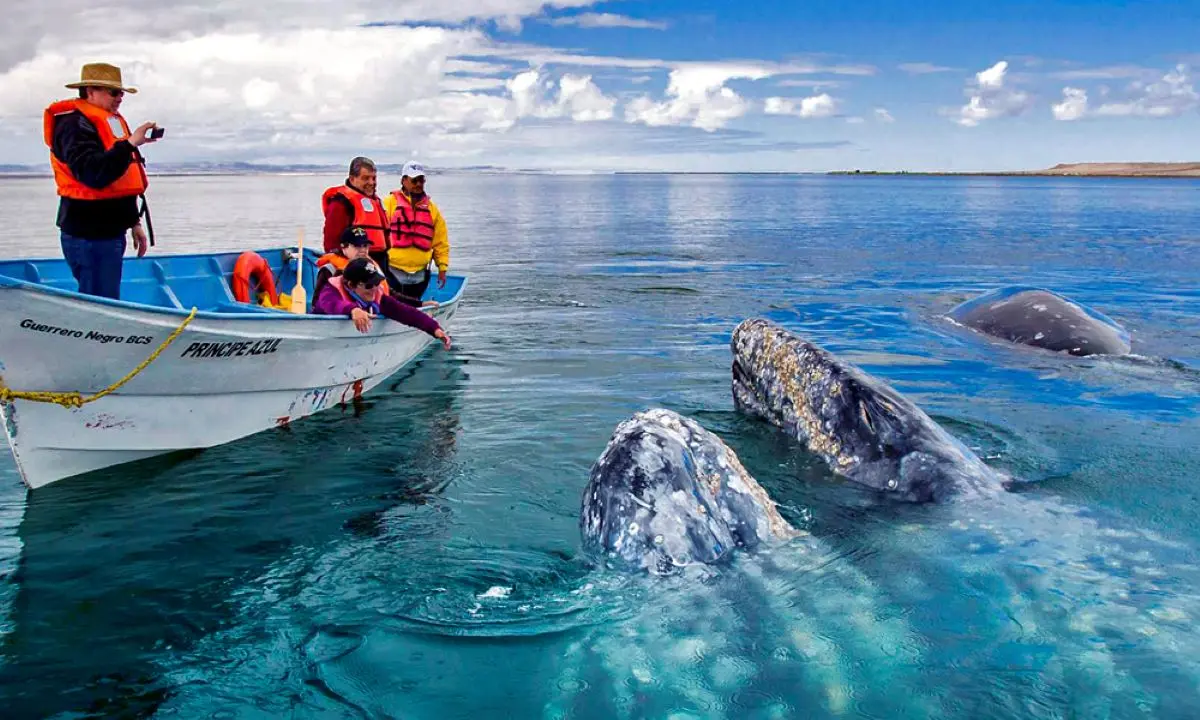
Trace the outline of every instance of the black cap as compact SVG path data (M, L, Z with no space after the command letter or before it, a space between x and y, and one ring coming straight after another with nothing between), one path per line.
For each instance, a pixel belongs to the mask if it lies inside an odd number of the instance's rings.
M357 285L364 284L370 287L376 286L386 278L375 262L368 258L356 258L348 263L341 273L345 282Z
M371 242L365 230L359 227L349 227L343 231L340 237L340 245L370 246Z

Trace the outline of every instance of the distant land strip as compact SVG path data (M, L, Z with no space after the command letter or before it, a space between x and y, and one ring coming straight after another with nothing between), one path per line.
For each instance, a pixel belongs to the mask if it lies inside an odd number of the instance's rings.
M823 171L759 171L737 172L626 170L582 170L510 167L484 165L431 168L430 175L449 174L624 175L809 175L993 177L1053 176L1068 177L1136 177L1159 178L1200 178L1200 162L1157 163L1153 162L1107 163L1062 163L1043 170L973 171L848 170ZM147 169L151 176L262 175L278 175L299 174L330 175L345 174L344 164L258 164L241 162L183 163L151 163ZM0 177L10 178L52 177L49 165L28 165L0 164ZM376 164L381 174L399 174L402 166L395 164Z
M1024 171L984 171L962 172L940 171L896 171L850 170L833 171L827 174L836 175L907 175L930 176L1069 176L1092 177L1149 177L1162 178L1171 177L1194 178L1200 177L1200 162L1157 163L1153 162L1111 163L1100 163L1060 163L1048 169Z

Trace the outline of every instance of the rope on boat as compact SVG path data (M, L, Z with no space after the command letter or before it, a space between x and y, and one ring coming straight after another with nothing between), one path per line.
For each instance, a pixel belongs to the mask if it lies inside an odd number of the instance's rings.
M182 332L196 316L197 308L193 307L185 320L159 345L157 349L136 367L115 383L97 393L87 397L76 391L65 392L51 391L19 391L10 389L0 378L0 403L17 399L37 402L57 404L67 408L77 408L101 398L117 390L135 377L153 362Z

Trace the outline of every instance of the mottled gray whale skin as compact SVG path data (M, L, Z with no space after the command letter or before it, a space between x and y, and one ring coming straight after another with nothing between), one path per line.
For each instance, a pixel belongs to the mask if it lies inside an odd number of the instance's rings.
M1045 289L1014 286L991 291L957 306L946 315L956 323L984 334L1017 344L1027 345L1077 356L1102 355L1128 355L1131 349L1129 334L1111 318Z
M942 502L958 498L977 497L1004 492L1009 478L988 466L923 411L886 384L810 342L765 319L755 318L742 322L732 334L732 388L736 409L779 426L823 458L836 474L898 500L913 502Z
M665 409L652 409L638 413L618 425L605 449L592 468L589 481L583 492L579 525L585 554L625 569L666 575L688 565L721 563L736 549L752 549L773 540L784 540L804 534L790 526L777 510L774 501L741 464L735 453L718 437L690 419Z

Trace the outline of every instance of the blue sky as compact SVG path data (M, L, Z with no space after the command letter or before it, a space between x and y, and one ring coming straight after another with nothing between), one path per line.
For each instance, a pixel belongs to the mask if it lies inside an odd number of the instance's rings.
M171 141L151 148L160 161L340 162L363 151L387 163L417 155L436 166L495 165L573 170L726 170L819 171L835 169L994 170L1040 168L1060 162L1193 160L1200 129L1200 97L1193 67L1200 65L1200 0L1193 2L777 2L745 4L674 0L408 0L391 4L349 0L337 8L301 8L282 0L214 9L195 0L48 0L0 33L0 91L17 100L0 110L0 163L43 162L39 113L86 60L104 58L123 66L143 90L122 108L131 120L149 117L171 127ZM74 11L87 7L112 16L118 35L99 41Z

